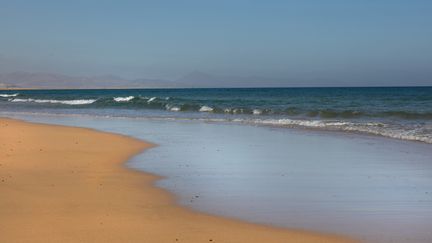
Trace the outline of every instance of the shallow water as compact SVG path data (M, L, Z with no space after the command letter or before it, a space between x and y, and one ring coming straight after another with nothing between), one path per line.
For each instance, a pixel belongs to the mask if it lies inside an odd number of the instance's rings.
M197 210L261 223L350 235L371 242L432 242L432 148L430 144L401 141L378 137L342 133L237 125L226 123L209 123L197 121L176 121L123 118L101 118L85 116L52 116L7 114L31 121L88 127L129 135L156 143L158 147L149 150L128 162L130 167L166 176L156 184L176 194L180 203Z

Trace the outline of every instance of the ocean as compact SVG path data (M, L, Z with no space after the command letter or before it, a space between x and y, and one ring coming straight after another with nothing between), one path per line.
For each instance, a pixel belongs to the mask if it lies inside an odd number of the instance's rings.
M0 110L18 112L93 115L109 117L149 118L187 120L200 120L210 122L227 122L240 124L274 126L290 128L300 128L368 134L427 143L432 143L432 87L376 87L372 88L240 88L218 89L148 89L114 90L36 90L0 91Z
M132 136L158 145L131 159L126 166L163 176L155 185L174 193L179 204L203 212L264 224L348 235L367 242L431 242L432 202L432 87L416 88L321 88L277 89L161 89L139 90L46 90L0 91L0 115L35 122L85 127Z

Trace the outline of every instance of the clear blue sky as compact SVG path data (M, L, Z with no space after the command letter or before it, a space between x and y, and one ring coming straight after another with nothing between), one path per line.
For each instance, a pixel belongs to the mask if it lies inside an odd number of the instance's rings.
M53 72L74 75L94 75L111 74L131 78L143 77L175 79L194 70L221 76L262 77L263 83L275 80L288 87L292 82L300 82L327 85L335 83L350 85L404 85L432 84L432 0L352 0L244 1L240 0L150 1L0 1L0 72L21 71Z

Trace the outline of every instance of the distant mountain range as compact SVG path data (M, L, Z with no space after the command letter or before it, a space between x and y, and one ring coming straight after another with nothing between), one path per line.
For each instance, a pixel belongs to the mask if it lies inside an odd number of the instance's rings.
M199 88L222 87L255 87L262 86L264 78L252 77L245 77L217 76L195 71L188 74L178 79L173 80L155 79L148 79L144 78L138 79L127 79L120 77L111 75L99 76L84 76L82 77L51 73L14 72L0 74L0 88L23 88L46 89L81 89L104 88ZM277 82L272 84L267 82L267 86L277 86Z
M0 74L0 88L25 88L48 89L56 89L73 88L77 89L84 88L82 89L101 88L144 88L167 87L172 87L172 82L166 80L150 79L142 79L130 80L111 75L101 76L83 77L71 76L60 74L44 73L16 72L10 73Z

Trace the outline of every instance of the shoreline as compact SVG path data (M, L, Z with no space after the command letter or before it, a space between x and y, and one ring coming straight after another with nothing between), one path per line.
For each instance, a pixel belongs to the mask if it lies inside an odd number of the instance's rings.
M317 132L325 134L339 134L343 136L359 136L372 137L380 139L388 139L393 141L402 142L406 142L410 143L419 144L431 145L432 143L420 140L412 139L405 139L397 137L382 135L375 133L359 131L351 130L347 130L325 129L318 127L296 126L285 126L262 124L237 122L232 120L228 120L219 122L209 121L210 122L226 124L238 125L257 126L270 128L275 129L291 129L299 131L310 131ZM27 112L29 111L11 112L7 111L0 115L0 120L2 116L18 115L22 115L39 116L39 115L55 117L87 117L102 118L106 118L108 117L103 115L77 114L56 113L42 112ZM158 120L174 120L183 121L202 122L205 118L177 118L169 117L139 117L117 116L113 116L113 118L127 119ZM21 119L19 118L7 118L10 119Z
M174 242L178 241L195 242L211 241L218 242L349 242L354 240L342 236L281 228L255 224L194 211L176 204L172 194L162 189L154 187L154 182L161 177L126 167L124 162L153 145L130 137L102 132L91 129L29 123L6 118L0 118L1 156L0 176L2 181L0 185L0 240L6 242L77 242L97 242L101 241L118 242Z

